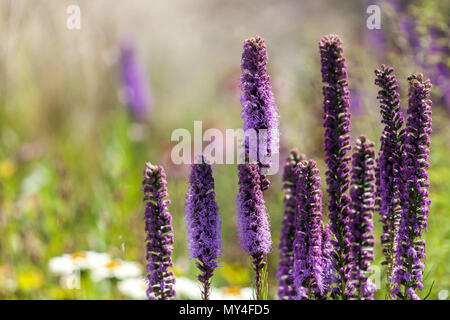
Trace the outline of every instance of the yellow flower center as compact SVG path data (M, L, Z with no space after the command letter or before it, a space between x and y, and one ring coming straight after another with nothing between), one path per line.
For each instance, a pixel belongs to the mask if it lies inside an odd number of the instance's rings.
M224 293L226 294L235 295L239 295L241 292L240 288L238 287L225 287L223 290Z
M80 259L85 259L87 256L88 255L84 252L80 252L76 253L72 253L71 255L71 258L75 260Z
M119 266L120 264L121 266L121 262L119 261L113 261L109 262L106 266L106 268L111 269Z

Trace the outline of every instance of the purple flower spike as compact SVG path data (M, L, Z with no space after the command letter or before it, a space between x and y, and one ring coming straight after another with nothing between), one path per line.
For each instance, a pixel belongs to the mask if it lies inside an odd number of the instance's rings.
M349 93L346 68L341 39L336 35L328 35L323 37L319 43L321 61L322 81L326 84L323 88L324 102L324 115L326 164L328 168L326 172L327 190L330 199L329 206L329 217L331 228L335 238L332 242L335 249L333 259L337 273L337 287L334 291L344 299L352 292L348 285L351 269L351 248L349 222L351 198L346 194L350 181L350 170L349 166L350 158L347 154L351 149L350 140L350 126Z
M408 78L409 82L408 118L406 124L404 144L402 155L401 180L401 204L402 204L400 225L397 242L396 263L394 274L394 288L391 292L399 299L419 299L416 290L423 290L423 277L425 254L425 242L422 238L422 231L427 229L427 220L431 203L428 194L429 183L428 178L431 125L431 99L430 101L431 84L430 80L425 80L422 74L413 74Z
M378 163L376 177L378 204L383 231L381 238L382 249L385 259L382 264L387 265L387 273L388 291L392 290L392 280L394 265L396 246L396 236L399 228L400 214L401 209L399 195L401 159L401 148L403 144L404 134L404 120L401 108L398 90L398 83L392 67L381 65L380 69L375 70L376 79L375 84L379 86L380 90L377 97L380 103L380 111L382 118L382 122L385 126L381 136L381 145L377 161Z
M295 214L295 219L296 233L293 246L294 248L294 280L297 291L297 299L310 299L314 298L319 299L323 298L326 292L323 275L322 242L322 193L320 189L321 183L319 175L319 171L314 160L299 162L295 169L298 176L296 184L296 200L297 204Z
M352 202L351 224L352 238L352 249L353 263L352 278L356 293L356 297L362 300L373 300L376 288L368 276L372 273L371 266L374 256L373 215L375 208L375 156L374 143L370 141L362 134L358 140L357 139L352 159L352 177L351 182L352 186L350 191Z
M241 115L244 122L243 126L243 130L254 129L258 132L257 162L265 169L270 168L271 164L269 160L260 158L260 152L259 147L266 145L267 150L261 150L263 155L270 155L279 153L279 139L277 106L275 104L269 77L267 73L267 52L265 43L262 38L257 36L244 41L241 65L242 72L241 79L241 102L242 108ZM267 135L260 134L260 130L267 130ZM248 155L248 144L246 144L246 158ZM264 189L268 186L267 181L261 181L266 183Z
M324 287L325 293L324 291L324 296L331 291L333 286L336 282L336 272L334 268L333 255L333 247L331 237L331 231L329 225L322 224L322 263L323 275Z
M270 252L272 243L271 239L269 219L266 209L261 186L261 182L260 169L258 164L250 164L247 163L238 165L239 174L239 189L236 201L238 215L237 219L238 225L238 236L241 247L246 250L249 255L253 258L253 263L256 274L256 297L260 300L261 280L261 272L265 266L264 256Z
M217 261L221 253L221 221L217 204L215 199L214 182L211 166L202 158L201 164L192 164L191 171L189 178L189 187L186 196L185 218L188 236L188 246L191 258L196 259L196 265L202 273L198 277L199 281L203 284L202 297L205 300L209 299L210 279L213 275L214 270L218 267Z
M143 120L151 110L152 104L152 97L150 89L149 81L144 72L139 65L133 48L129 42L121 44L120 68L121 76L126 95L128 105L133 115L139 120Z
M174 266L171 257L174 239L173 237L172 218L166 207L170 204L170 200L165 199L168 195L166 184L166 176L163 167L153 165L147 161L146 167L143 173L144 177L142 182L144 195L143 201L146 203L145 214L146 247L147 271L147 278L149 285L147 292L148 299L153 300L167 300L172 298L176 295L173 287L175 282L175 278L173 272L169 268Z
M306 158L303 154L299 154L296 149L292 149L289 156L286 160L284 167L283 177L284 201L284 212L279 249L280 249L280 257L277 278L279 280L278 295L281 300L293 300L297 298L297 292L294 283L293 266L294 268L293 246L295 235L295 229L296 191L296 185L298 176L295 172L295 168L300 161L306 160Z

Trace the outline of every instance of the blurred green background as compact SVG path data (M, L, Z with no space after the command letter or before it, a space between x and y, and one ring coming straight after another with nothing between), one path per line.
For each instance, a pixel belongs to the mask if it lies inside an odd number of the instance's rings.
M188 166L175 166L170 159L171 148L177 143L170 141L172 130L183 127L193 132L193 120L203 120L203 128L238 128L242 126L239 97L240 56L243 39L256 35L265 37L269 56L268 68L280 116L281 146L282 158L294 147L318 161L324 179L321 79L317 41L325 34L336 33L342 37L348 68L352 108L352 141L363 132L379 146L381 125L373 70L383 63L394 65L399 80L403 107L407 105L407 76L412 72L432 73L440 62L449 67L448 41L449 1L380 1L382 30L367 30L366 25L368 1L239 1L235 0L163 1L60 1L2 0L0 7L0 299L124 299L129 298L108 286L90 283L78 289L65 289L47 267L51 258L88 249L107 253L113 257L145 264L144 233L141 176L145 161L163 165L166 169L175 237L174 261L176 276L195 279L196 270L187 253L184 220L184 196L187 190ZM433 127L430 174L432 207L427 232L425 295L435 281L430 299L447 298L450 287L450 137L448 103L445 99L445 80L441 76L439 84L433 87ZM235 198L237 193L237 165L215 165L214 170L217 199L223 222L223 258L212 282L215 287L251 287L252 274L250 260L237 243ZM133 116L124 98L120 73L120 42L124 39L131 41L143 73L149 78L153 97L149 113L143 118ZM274 248L269 258L269 277L270 297L276 297L279 235L283 210L280 173L271 177L272 188L264 195L271 219ZM77 3L81 9L81 30L69 30L66 26L67 6ZM418 46L412 46L407 30L398 26L402 19L413 21ZM376 267L382 259L379 244L380 225L376 214ZM433 40L429 30L441 30L438 50L430 50ZM378 299L386 296L382 288L377 294ZM324 209L329 200L324 196Z

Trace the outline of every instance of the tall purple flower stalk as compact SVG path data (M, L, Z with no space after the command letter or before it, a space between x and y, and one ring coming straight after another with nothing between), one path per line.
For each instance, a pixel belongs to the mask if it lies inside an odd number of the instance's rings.
M294 268L293 246L295 235L295 221L296 199L296 187L298 175L296 174L295 169L297 165L300 161L306 160L306 158L303 154L299 154L296 149L292 149L285 163L283 171L284 207L284 211L279 249L280 249L280 256L277 274L277 279L279 280L278 293L280 300L293 300L297 298L297 293L294 281L293 266Z
M356 298L363 300L373 300L376 288L369 278L372 271L371 266L374 258L373 216L375 208L375 156L374 143L369 140L362 134L356 142L354 152L352 158L352 169L351 188L350 193L352 201L351 225L353 266L352 275L352 280L354 283Z
M245 163L238 166L239 174L239 192L237 197L238 213L238 230L241 246L252 256L256 277L256 298L261 300L262 286L262 273L266 264L264 256L271 250L271 239L269 223L262 192L269 188L270 182L266 176L272 164L270 160L271 156L279 153L278 115L270 83L270 78L267 72L267 52L264 40L258 36L244 41L241 62L242 73L241 78L241 102L242 108L241 115L244 122L243 131L254 130L257 135L257 141L246 140L244 146L244 157ZM252 144L256 143L256 147ZM252 158L256 155L256 159Z
M147 278L148 282L147 297L151 300L167 300L173 298L175 294L174 288L175 278L173 273L169 268L174 266L171 257L174 239L173 237L172 218L166 207L170 204L170 200L165 199L168 195L166 184L166 176L163 167L153 165L147 161L143 176L143 183L142 181L144 196L143 201L146 203L145 214L146 248L147 270Z
M408 117L405 130L405 135L402 158L401 176L402 180L401 187L401 217L397 243L396 262L393 294L399 299L419 299L416 290L423 290L423 277L425 254L425 241L422 237L422 231L427 229L427 221L430 205L428 190L429 186L428 178L431 125L431 99L430 101L431 84L430 80L425 80L422 74L413 74L408 78L409 84Z
M267 73L267 52L264 40L260 36L244 40L241 64L242 73L241 78L241 102L242 108L241 115L244 122L242 130L255 129L258 135L258 143L255 150L257 158L251 160L256 160L262 169L264 175L266 169L271 166L270 159L261 159L261 155L265 155L269 156L279 153L279 139L277 106L275 104L270 81L270 77ZM252 149L246 141L245 148L246 152L245 156L253 155ZM263 190L268 187L268 182L263 175ZM260 130L266 130L265 134Z
M350 140L350 126L349 93L346 68L341 39L336 35L328 35L323 37L319 43L319 47L321 58L322 81L326 84L323 88L324 102L324 115L326 164L328 168L326 172L327 190L330 199L329 206L329 218L334 236L333 245L335 249L333 259L337 273L337 287L334 291L345 300L352 290L348 286L351 269L351 249L349 221L351 198L346 194L350 181L350 170L349 166L350 158L347 154L351 149Z
M188 236L188 245L191 258L196 259L196 264L201 272L197 277L202 284L202 297L205 301L209 299L210 281L214 271L218 266L217 261L221 253L221 221L217 204L215 199L214 182L211 166L202 158L201 164L192 164L191 171L189 178L189 187L186 196L185 218Z
M122 83L124 87L128 105L134 117L139 120L143 120L151 112L152 104L153 104L151 91L149 81L143 69L139 66L134 49L128 41L121 44L120 71Z
M387 266L387 279L388 291L392 290L392 280L394 265L396 246L396 237L398 232L401 210L399 185L400 187L401 152L404 136L404 119L402 114L398 90L399 85L392 67L381 65L380 69L375 70L376 79L374 83L380 87L377 98L380 103L380 111L382 118L382 122L385 126L381 135L381 145L377 160L378 164L376 177L380 216L380 221L384 230L381 236L382 251L384 255L384 260L382 264Z
M298 176L296 184L296 201L295 222L296 232L293 245L294 267L294 281L297 291L297 299L318 299L323 298L326 293L324 279L322 252L322 193L320 189L321 183L319 175L319 171L314 160L299 162L295 169Z
M271 240L269 218L266 209L261 186L261 182L260 169L258 164L250 164L246 163L238 165L239 187L238 195L236 200L237 206L238 218L237 216L239 242L242 248L246 250L253 260L253 266L255 270L256 284L256 298L261 299L261 289L262 284L261 273L266 264L264 257L270 252L272 243Z

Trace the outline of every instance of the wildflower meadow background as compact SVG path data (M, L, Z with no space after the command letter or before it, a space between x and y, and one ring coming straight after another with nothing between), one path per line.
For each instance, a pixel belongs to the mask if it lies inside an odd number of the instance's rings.
M399 84L400 99L405 112L407 107L408 75L422 72L432 83L433 116L429 174L431 207L428 219L428 232L424 233L426 248L423 297L431 290L429 299L449 299L450 285L450 138L449 37L450 3L441 0L266 1L249 0L151 1L64 0L60 1L2 0L0 7L0 299L145 299L146 251L142 175L146 161L164 166L171 203L167 206L173 218L174 250L172 256L177 297L200 300L200 284L197 280L198 269L188 253L185 211L190 169L189 165L175 165L171 159L171 132L180 127L193 132L194 120L203 120L203 131L209 128L242 128L239 81L243 40L258 35L265 38L272 88L279 115L280 145L280 167L264 197L269 217L273 245L267 259L268 299L277 299L280 231L283 217L282 165L293 147L316 161L322 179L323 207L328 208L329 200L326 190L321 63L318 44L324 34L338 34L342 39L349 82L352 144L362 134L375 143L375 150L379 150L382 127L374 70L384 64L394 66ZM216 200L222 226L222 254L214 268L210 299L250 299L254 297L252 261L240 246L237 233L236 196L238 192L238 165L213 165ZM375 249L373 268L376 287L375 298L382 299L386 297L386 282L380 241L381 227L378 211L374 217ZM368 30L366 8L372 4L381 7L381 29ZM79 5L81 18L80 28L67 28L68 6Z

